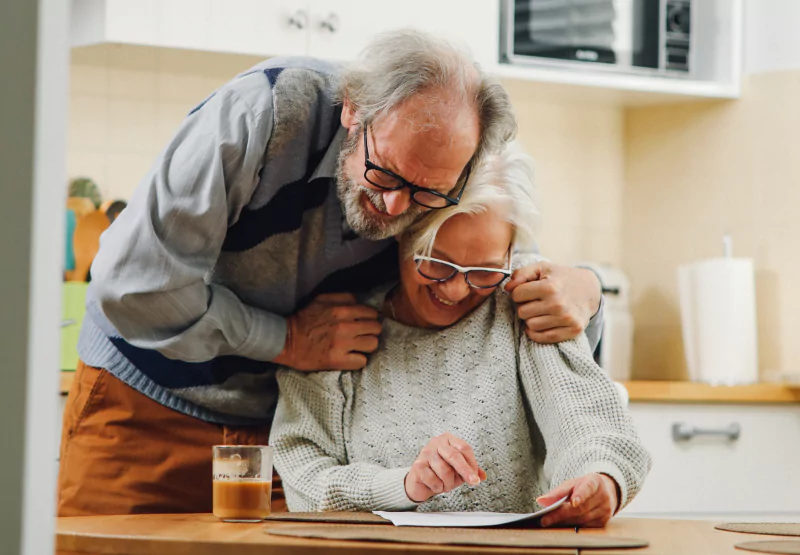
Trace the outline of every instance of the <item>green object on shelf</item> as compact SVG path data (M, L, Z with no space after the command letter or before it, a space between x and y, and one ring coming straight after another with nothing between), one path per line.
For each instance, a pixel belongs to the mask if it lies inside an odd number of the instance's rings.
M92 179L84 177L76 178L70 182L68 190L68 197L80 197L87 198L92 201L92 202L98 210L102 202L102 196L98 186Z
M89 284L82 282L64 282L62 286L62 310L61 333L61 370L76 371L78 360L77 343L85 312L86 292Z

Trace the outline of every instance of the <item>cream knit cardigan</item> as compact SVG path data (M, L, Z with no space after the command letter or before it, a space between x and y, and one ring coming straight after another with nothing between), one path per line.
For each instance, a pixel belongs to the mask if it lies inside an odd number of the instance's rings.
M638 493L652 463L610 378L593 360L585 336L556 345L541 345L528 340L509 295L499 290L467 317L448 329L435 331L410 327L386 318L379 347L363 371L306 373L289 370L278 371L280 397L269 443L275 447L275 464L283 482L290 511L402 510L531 512L540 508L534 499L559 483L594 471L608 474L619 484L622 508ZM474 487L464 485L418 505L407 498L403 481L413 461L431 438L448 431L470 443L488 479ZM372 305L381 305L384 294L371 297Z

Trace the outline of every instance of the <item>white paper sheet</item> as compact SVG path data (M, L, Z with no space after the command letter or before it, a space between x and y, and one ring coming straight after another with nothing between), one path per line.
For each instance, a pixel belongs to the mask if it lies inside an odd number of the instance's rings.
M525 514L515 513L483 512L404 512L372 511L377 515L392 522L396 526L445 527L488 527L536 519L554 510L567 501L566 496L553 504L537 512Z

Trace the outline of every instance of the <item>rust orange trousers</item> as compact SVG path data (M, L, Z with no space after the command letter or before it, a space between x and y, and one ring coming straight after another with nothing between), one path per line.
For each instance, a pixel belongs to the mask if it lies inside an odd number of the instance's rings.
M103 369L93 368L80 363L67 400L63 420L58 487L58 516L71 516L155 513L207 513L212 511L212 445L267 445L269 427L230 427L205 422L170 409L141 394ZM279 476L273 477L272 511L286 511L285 502Z

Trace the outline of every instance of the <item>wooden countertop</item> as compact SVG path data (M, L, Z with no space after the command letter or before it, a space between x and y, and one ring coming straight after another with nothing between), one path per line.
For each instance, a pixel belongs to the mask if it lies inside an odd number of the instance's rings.
M721 403L800 403L800 384L780 384L764 383L735 386L713 386L708 384L684 381L630 381L624 383L629 393L631 402L658 402Z
M629 381L624 383L629 393L631 402L742 403L800 403L800 384L779 384L765 383L737 386L714 386L707 384L684 381ZM61 393L65 394L69 392L75 372L63 371L61 375Z
M285 555L332 554L336 555L365 554L411 554L472 553L577 555L579 551L563 549L495 548L444 545L407 544L296 538L268 535L264 529L291 526L298 523L277 522L248 524L229 524L220 522L211 514L190 515L135 515L61 518L57 520L56 553L60 555L71 553L109 553L131 555L147 555L157 553L169 553L173 555L254 555L258 554ZM738 543L757 540L788 539L775 536L758 536L714 530L714 522L700 521L615 518L605 529L581 529L576 533L643 539L649 542L649 547L638 549L614 550L582 550L593 555L607 555L625 553L646 555L665 554L698 555L730 555L742 553L733 547ZM574 534L575 529L562 529L557 533ZM381 524L360 526L385 526Z

